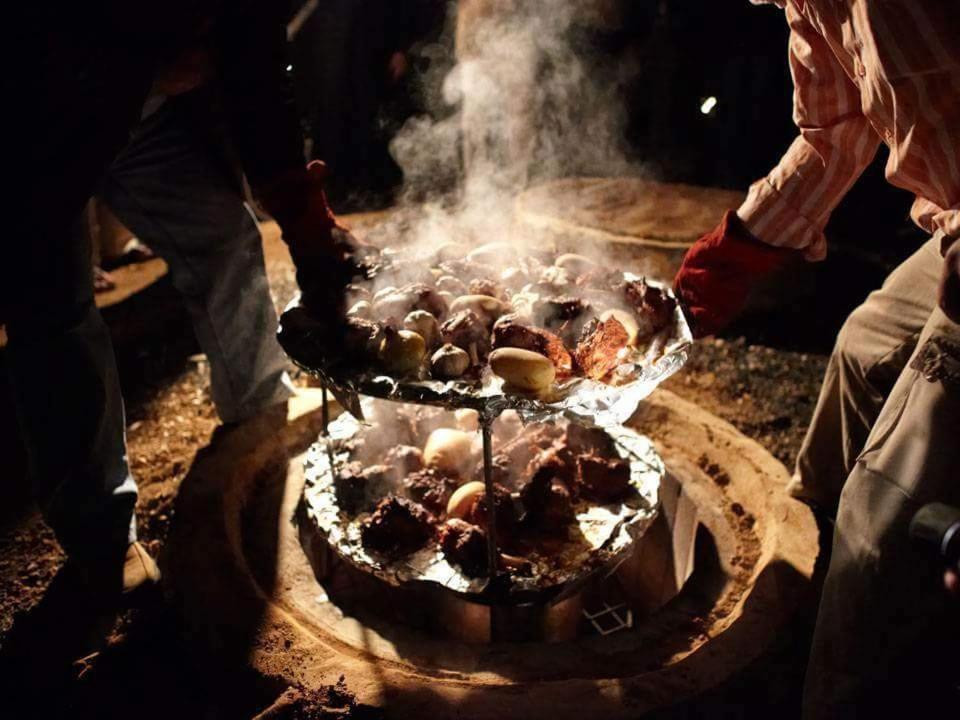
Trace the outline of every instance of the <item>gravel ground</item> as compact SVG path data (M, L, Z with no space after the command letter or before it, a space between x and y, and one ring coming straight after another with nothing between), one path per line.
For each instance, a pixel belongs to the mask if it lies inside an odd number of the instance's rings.
M756 440L788 467L792 469L814 408L826 365L826 356L780 351L772 348L745 344L743 339L727 340L717 338L697 342L683 371L668 381L665 387L698 404L731 423L746 435Z

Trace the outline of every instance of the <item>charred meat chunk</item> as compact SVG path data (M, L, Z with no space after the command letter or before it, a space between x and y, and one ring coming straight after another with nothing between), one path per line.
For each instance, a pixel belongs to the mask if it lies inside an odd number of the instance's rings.
M630 488L630 463L620 458L610 459L591 454L586 454L578 457L578 475L577 480L581 495L590 500L601 503L611 503L622 499L628 492Z
M424 465L423 453L420 448L410 445L396 445L388 451L383 461L385 465L393 467L401 477L423 469Z
M439 545L446 558L452 563L460 566L465 575L472 577L478 577L486 574L489 565L487 551L487 534L482 528L459 519L450 519L440 527L438 534Z
M542 333L537 329L521 321L516 314L507 314L497 320L493 327L492 344L494 349L504 347L513 347L545 354L546 340Z
M624 292L627 300L635 309L640 329L640 338L646 338L669 326L672 320L676 305L676 300L663 290L650 285L644 280L624 282Z
M581 298L569 296L556 296L542 301L541 310L545 324L549 327L558 326L569 320L575 319L581 315L589 308L589 304Z
M501 538L509 537L514 533L518 520L516 510L510 493L504 486L494 484L494 514L497 532ZM489 513L487 500L484 494L476 502L464 518L465 520L478 526L485 527L488 521Z
M491 468L492 478L494 483L502 485L508 488L512 488L516 485L511 468L511 461L509 457L502 453L498 453L492 456ZM484 481L484 468L482 463L479 463L474 474L474 479L478 481Z
M620 355L621 350L627 346L629 341L629 336L623 325L613 317L599 323L594 328L577 346L575 354L579 366L586 376L598 381L607 378L621 362Z
M570 491L567 487L554 482L551 486L548 499L541 515L538 519L541 528L550 531L558 531L566 527L575 521L576 515Z
M576 468L564 454L554 449L545 450L531 463L532 471L530 479L520 490L520 497L526 512L527 521L544 529L557 529L570 523L574 516L570 488L575 486L576 478Z
M395 471L387 465L375 465L364 467L360 462L350 462L341 471L335 474L334 481L334 489L338 504L346 513L355 514L365 510L372 506L376 499L386 494L392 487L396 478Z
M431 514L418 504L407 499L391 496L381 500L372 514L361 526L361 538L364 548L387 555L397 557L409 554L424 546L434 535L434 520Z
M376 322L356 317L347 317L343 329L344 334L343 341L344 354L351 359L369 359L375 357L382 339L384 327Z
M448 476L433 468L426 468L408 474L402 481L405 495L415 501L420 503L436 515L442 515L446 509L448 501L458 485L458 479Z
M582 454L593 454L605 457L616 457L616 446L614 441L606 431L596 427L590 427L571 422L567 425L564 436L564 446L577 455Z

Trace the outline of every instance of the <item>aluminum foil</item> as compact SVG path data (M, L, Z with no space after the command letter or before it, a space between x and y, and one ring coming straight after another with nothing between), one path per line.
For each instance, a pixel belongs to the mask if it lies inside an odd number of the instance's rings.
M595 574L610 570L626 557L635 541L645 533L657 515L660 484L664 474L664 466L651 441L629 429L620 426L605 429L615 442L618 454L631 463L631 486L636 492L621 504L579 506L571 538L562 551L548 556L527 558L534 565L530 577L513 575L505 593L497 596L496 601L531 601L538 597L555 599L574 591ZM338 504L334 483L337 472L350 460L349 451L341 449L344 441L374 429L345 412L329 426L329 435L312 446L306 457L306 484L303 498L305 517L335 552L348 562L394 586L416 583L432 583L474 600L485 602L495 601L486 592L489 579L468 577L448 562L435 541L405 558L389 561L366 551L361 542L361 524L370 513L348 514ZM362 409L371 414L376 400L365 397Z
M536 396L503 392L503 381L486 367L478 381L447 381L395 378L379 373L352 368L341 360L325 335L323 323L304 324L302 314L297 323L286 322L287 313L282 317L278 338L287 353L298 366L318 377L348 411L358 417L363 418L359 396L366 395L400 402L435 405L450 408L472 408L491 419L507 409L516 409L526 420L540 420L561 414L606 428L624 423L636 410L640 402L652 393L655 388L685 364L692 344L692 334L683 312L677 302L672 324L652 338L643 349L635 349L614 372L612 383L605 383L586 378L575 378L558 384L547 394ZM648 284L663 290L672 296L672 290L662 283L648 280ZM640 280L635 274L624 273L625 280ZM287 308L288 312L297 305L295 301Z

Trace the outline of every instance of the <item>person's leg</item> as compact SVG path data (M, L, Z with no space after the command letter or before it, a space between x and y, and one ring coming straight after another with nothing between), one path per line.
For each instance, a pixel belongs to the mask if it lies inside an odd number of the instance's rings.
M789 490L793 496L814 503L831 514L835 512L842 488L891 389L915 347L917 339L936 302L936 290L942 260L936 243L931 240L893 271L880 289L870 294L866 301L851 314L841 330L829 363L817 405L798 457L795 476Z
M842 491L831 559L820 605L804 693L804 716L812 719L892 716L906 709L925 717L923 701L932 702L938 685L944 684L943 670L954 670L958 635L956 606L942 587L942 568L934 551L913 545L908 536L909 520L922 505L934 501L960 505L960 486L957 469L960 428L960 326L951 323L938 308L933 311L910 362L898 378Z
M285 357L275 338L277 319L267 280L260 232L252 213L243 200L239 179L231 176L227 165L198 129L189 128L188 114L177 112L175 99L141 122L122 155L112 164L99 195L127 227L168 262L174 284L183 297L201 346L211 364L212 395L224 422L236 422L289 397Z
M20 27L32 49L30 69L14 76L11 96L17 99L15 142L10 147L8 174L14 178L9 230L0 261L0 313L7 322L9 375L38 502L68 555L87 568L108 567L111 581L119 581L125 551L133 535L133 511L137 491L125 461L123 404L108 330L94 305L90 246L76 241L75 225L102 172L122 146L150 85L150 64L135 53L87 41L77 28L56 27L56 18L28 16L32 10L18 9L29 14Z

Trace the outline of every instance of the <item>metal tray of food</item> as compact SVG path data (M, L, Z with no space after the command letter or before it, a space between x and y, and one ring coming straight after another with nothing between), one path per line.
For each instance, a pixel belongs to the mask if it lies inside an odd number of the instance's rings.
M329 425L329 436L321 439L309 450L306 461L306 483L299 518L343 560L391 585L432 584L474 601L491 604L556 601L578 590L591 577L614 570L650 526L658 513L658 492L665 468L650 440L624 427L604 428L617 457L629 464L629 489L617 502L600 503L579 499L574 506L575 517L559 536L542 546L535 530L532 541L517 534L521 545L531 548L525 558L524 572L501 572L493 586L485 572L469 574L447 559L435 536L421 547L400 557L369 550L363 542L363 526L370 516L370 503L363 508L346 508L337 490L338 475L348 467L366 441L377 444L366 447L365 466L379 461L379 453L396 444L421 443L425 440L416 428L457 427L453 414L428 407L410 407L365 397L362 410L376 425L367 425L346 412ZM551 432L562 432L570 421L561 418L551 421ZM527 425L519 433L537 432L542 429ZM494 437L507 434L498 425Z
M464 375L451 380L431 377L430 351L419 367L399 373L348 350L330 318L315 318L295 301L283 312L278 339L295 364L318 377L351 413L362 413L358 397L366 395L402 402L477 409L486 417L494 417L505 409L513 409L532 420L560 413L606 427L625 423L645 397L685 364L693 338L684 314L668 286L630 274L604 271L603 287L580 284L580 278L553 285L546 281L502 291L499 301L509 318L520 309L556 302L558 298L589 308L595 334L601 313L612 311L634 315L641 327L656 329L619 348L604 378L588 377L579 366L580 345L563 338L564 350L574 363L570 373L558 373L555 382L537 391L511 389L483 359L473 363ZM389 306L391 288L401 294L406 286L427 294L454 281L438 273L460 271L466 273L470 266L424 260L419 262L408 259L395 262L404 272L391 271L389 255L375 278L351 289L372 300L387 293L381 304ZM618 282L657 296L666 316L651 327L640 311L628 306L613 285ZM401 308L396 317L373 317L373 321L394 334L404 327ZM540 273L553 281L566 270L539 260ZM400 276L416 281L400 288L382 286ZM534 323L534 332L560 338ZM454 297L450 309L462 305L464 296ZM420 274L410 275L409 266L418 267ZM513 267L499 272L503 277L517 269ZM439 295L453 297L450 292L440 291ZM494 332L505 317L493 324ZM521 257L519 264L532 262ZM372 304L361 300L357 305Z

